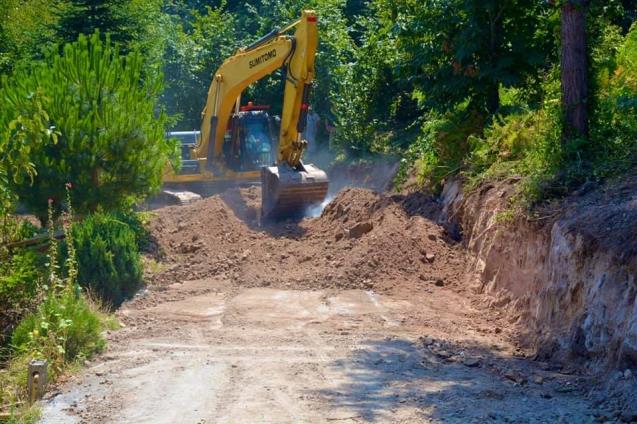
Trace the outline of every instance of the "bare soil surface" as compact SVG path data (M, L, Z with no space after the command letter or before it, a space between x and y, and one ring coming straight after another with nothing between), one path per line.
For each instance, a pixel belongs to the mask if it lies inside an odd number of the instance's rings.
M589 398L590 380L576 371L533 360L514 343L513 329L496 308L484 311L480 297L467 289L465 250L431 219L439 206L425 195L387 196L361 189L347 189L338 194L318 218L259 227L257 188L234 190L184 206L159 209L151 225L157 246L147 263L149 287L117 311L124 328L109 333L109 349L52 392L44 405L42 423L271 423L445 422L585 423L617 418L596 409Z

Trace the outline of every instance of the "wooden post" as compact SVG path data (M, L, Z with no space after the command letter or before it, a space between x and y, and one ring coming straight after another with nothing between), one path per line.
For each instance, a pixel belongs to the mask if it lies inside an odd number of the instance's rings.
M28 374L27 387L29 399L29 403L32 404L41 399L44 394L47 382L47 362L43 360L31 360L28 367Z

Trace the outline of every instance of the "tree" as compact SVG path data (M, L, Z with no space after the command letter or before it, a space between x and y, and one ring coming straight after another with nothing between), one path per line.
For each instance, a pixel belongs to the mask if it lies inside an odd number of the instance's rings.
M216 8L208 7L204 14L193 10L190 23L179 15L171 15L164 58L163 72L166 76L166 88L163 94L163 102L171 115L180 115L178 128L191 130L200 128L201 122L201 112L204 106L208 90L213 74L223 61L234 52L240 43L235 35L235 20L232 14L224 11L222 7Z
M60 0L1 0L0 5L0 52L0 74L10 73L18 63L25 62L42 57L42 49L55 39L55 35L51 27L57 20L55 9Z
M97 31L90 37L81 36L77 42L65 45L62 56L53 48L43 60L16 70L14 79L3 79L0 89L3 112L0 116L0 128L7 127L28 109L36 92L46 119L40 125L59 134L56 140L46 140L29 145L28 156L36 171L33 181L15 178L15 172L8 168L8 185L21 201L45 221L47 201L50 197L59 205L65 197L65 183L72 182L75 207L80 214L99 209L117 209L128 205L133 201L156 191L160 187L162 171L168 157L175 149L165 138L166 117L157 102L162 88L161 77L144 73L144 63L138 51L122 57L107 36L104 42Z
M586 137L588 133L588 71L586 37L586 9L588 5L588 0L567 0L562 4L561 29L561 70L562 104L564 111L564 139L570 139L576 137Z
M281 28L299 19L302 8L315 8L319 17L319 47L316 60L317 73L311 100L314 108L320 115L327 116L332 107L331 94L340 83L337 68L351 60L352 43L349 37L347 23L342 11L345 6L345 0L314 0L309 2L297 0L255 0L243 3L239 8L235 2L218 1L216 7L208 7L201 13L198 1L193 3L190 15L184 15L184 1L179 8L174 2L170 8L172 12L166 52L164 71L167 82L167 89L164 94L164 100L169 112L182 114L178 126L187 130L200 127L201 112L214 71L241 46L246 46L277 27ZM244 94L244 101L250 99L263 104L271 104L273 113L280 113L282 92L280 72L276 72L249 87Z
M499 91L501 87L524 87L537 80L553 50L552 45L553 39L550 34L550 7L543 2L532 0L425 0L402 0L394 2L378 0L387 3L386 7L394 10L398 44L404 54L404 62L401 67L403 78L411 78L427 107L448 111L468 99L473 109L485 111L492 114L498 111L500 104Z
M80 34L91 35L98 29L103 34L111 33L111 40L127 45L131 38L131 34L125 30L130 28L126 11L126 7L130 0L67 0L59 6L59 14L60 18L56 26L58 34L64 42L74 42Z
M23 101L18 115L11 113L8 108L0 108L0 120L3 124L0 128L0 219L11 213L16 199L15 193L10 189L10 183L21 184L33 181L35 174L35 169L30 157L31 150L44 143L50 142L57 143L57 133L47 126L48 116L42 105L43 101L41 93L36 92Z

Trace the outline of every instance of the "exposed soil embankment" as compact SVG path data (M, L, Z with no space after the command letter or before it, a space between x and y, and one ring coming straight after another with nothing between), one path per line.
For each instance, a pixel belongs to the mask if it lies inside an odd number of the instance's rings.
M637 177L574 195L533 221L520 218L508 223L502 219L515 182L507 182L484 186L479 190L464 196L458 182L448 183L443 194L446 220L457 230L461 229L465 244L476 257L470 268L475 274L475 288L492 295L491 306L506 308L513 322L519 324L520 339L536 349L541 356L572 360L580 359L599 370L617 367L621 369L637 365L637 223Z

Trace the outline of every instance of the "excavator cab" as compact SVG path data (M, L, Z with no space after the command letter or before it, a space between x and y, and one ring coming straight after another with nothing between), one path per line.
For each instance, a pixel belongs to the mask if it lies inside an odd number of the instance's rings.
M257 109L248 109L244 107L241 111L235 114L230 121L230 129L226 136L224 144L224 154L229 168L237 172L258 171L264 166L270 166L276 161L276 143L275 118L268 114L265 107Z

